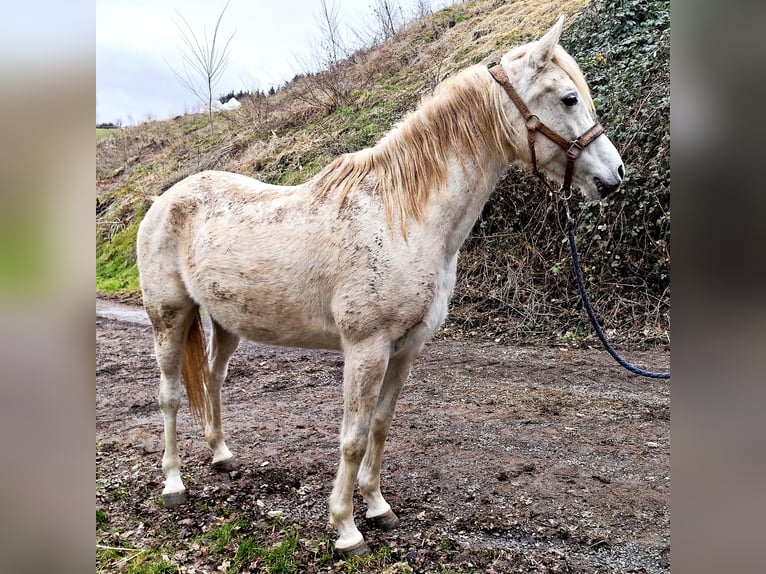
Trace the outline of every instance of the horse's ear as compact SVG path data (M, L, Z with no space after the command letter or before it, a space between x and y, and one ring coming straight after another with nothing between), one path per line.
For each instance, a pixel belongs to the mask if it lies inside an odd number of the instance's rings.
M554 54L555 48L559 41L563 27L565 17L563 14L549 31L536 42L529 55L528 61L531 66L536 69L540 69L546 66L551 60Z

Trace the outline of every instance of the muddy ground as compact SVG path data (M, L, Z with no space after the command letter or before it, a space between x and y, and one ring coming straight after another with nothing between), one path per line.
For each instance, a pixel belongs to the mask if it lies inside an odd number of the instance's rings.
M239 471L219 473L211 469L209 451L184 402L180 410L178 436L189 499L172 510L161 506L162 421L157 402L158 371L153 356L151 330L141 310L99 301L97 305L96 454L96 507L103 512L97 526L97 543L102 546L157 549L177 572L245 571L262 571L263 562L235 563L236 544L214 546L206 534L234 520L253 537L272 542L288 531L300 537L293 556L299 572L389 571L394 572L669 572L670 384L627 374L601 349L507 346L485 341L436 340L427 345L402 393L386 449L382 490L402 521L391 533L371 530L364 524L362 500L356 498L357 521L377 561L349 564L327 551L333 541L326 504L337 464L341 398L342 359L339 353L266 347L246 341L234 355L222 398L227 443L240 462ZM667 349L628 353L637 363L660 368L670 363ZM99 560L97 570L130 570L129 562ZM129 558L126 549L113 554Z

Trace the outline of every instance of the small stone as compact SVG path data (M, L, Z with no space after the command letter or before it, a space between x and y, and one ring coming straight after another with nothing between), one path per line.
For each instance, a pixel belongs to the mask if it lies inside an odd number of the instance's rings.
M150 439L143 443L141 449L144 454L153 454L159 452L161 449L160 442L154 439Z
M236 470L232 470L234 471L229 472L229 475L232 480L240 479L241 475L240 471Z

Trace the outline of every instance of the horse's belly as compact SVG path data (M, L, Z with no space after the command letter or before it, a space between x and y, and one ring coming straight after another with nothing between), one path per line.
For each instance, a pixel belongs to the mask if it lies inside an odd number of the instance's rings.
M247 324L239 325L238 334L251 340L267 344L292 347L324 349L340 349L341 343L340 337L337 331L328 330L322 326L306 322L284 321L272 322L268 324Z
M296 347L334 349L340 348L340 336L337 328L331 318L321 305L312 306L300 301L274 297L274 292L257 293L240 291L227 300L212 298L203 296L199 302L206 309L213 319L228 331L251 340L267 344Z

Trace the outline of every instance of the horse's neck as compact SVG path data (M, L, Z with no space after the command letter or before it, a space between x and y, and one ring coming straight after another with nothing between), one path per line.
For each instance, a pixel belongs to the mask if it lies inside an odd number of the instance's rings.
M461 166L460 160L454 159L450 162L449 174L446 190L432 195L433 204L427 213L428 224L434 226L442 231L444 244L448 258L456 254L466 239L498 181L508 167L507 162L496 154L488 153L482 159L481 167L476 161L465 160Z

